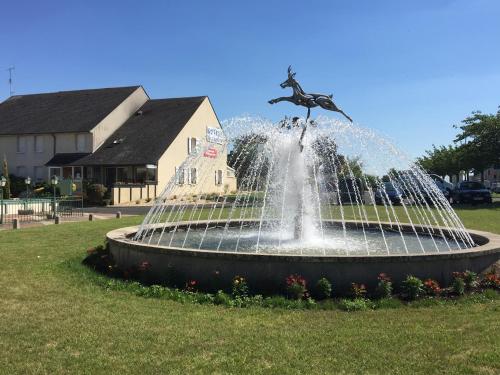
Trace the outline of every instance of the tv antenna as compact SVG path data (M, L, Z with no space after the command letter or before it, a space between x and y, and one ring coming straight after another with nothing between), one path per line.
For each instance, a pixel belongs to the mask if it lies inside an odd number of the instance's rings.
M14 93L13 88L13 83L12 74L15 69L15 66L10 66L10 67L6 69L9 71L9 88L10 96L13 96Z

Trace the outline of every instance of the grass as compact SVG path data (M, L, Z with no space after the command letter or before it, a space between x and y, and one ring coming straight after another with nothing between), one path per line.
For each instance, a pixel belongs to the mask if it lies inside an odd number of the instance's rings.
M94 281L97 276L80 264L87 248L101 244L106 232L117 227L138 224L142 218L131 217L118 220L78 223L0 232L0 374L125 373L141 373L145 374L240 373L292 374L307 373L453 374L464 373L492 374L500 372L500 319L500 300L477 300L465 299L460 303L441 303L419 302L406 307L384 300L384 309L352 312L333 310L294 310L258 308L236 309L140 297L126 291L107 290ZM500 233L500 206L488 208L479 206L473 208L463 207L456 209L466 226Z

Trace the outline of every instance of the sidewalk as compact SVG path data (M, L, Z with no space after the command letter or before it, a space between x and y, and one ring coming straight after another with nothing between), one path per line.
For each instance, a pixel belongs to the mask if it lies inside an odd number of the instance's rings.
M119 209L115 209L114 212L104 213L84 212L83 216L64 217L60 217L60 224L70 223L75 222L84 222L89 220L89 214L93 215L93 221L112 219L116 217L116 212L120 211ZM54 219L47 219L47 220L20 222L20 229L28 228L45 226L50 225L54 225ZM11 222L0 225L0 231L13 230L13 225ZM124 215L121 217L132 216L134 215Z

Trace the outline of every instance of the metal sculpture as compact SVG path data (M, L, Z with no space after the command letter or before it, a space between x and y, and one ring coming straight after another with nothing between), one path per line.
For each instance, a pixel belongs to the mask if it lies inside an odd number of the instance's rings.
M288 68L288 78L280 84L281 88L291 87L293 91L293 95L289 97L280 97L268 101L271 105L283 101L287 101L299 106L303 106L308 109L306 121L309 119L310 113L310 109L318 106L324 109L340 113L346 117L351 123L353 119L336 106L332 99L333 95L320 94L314 93L305 93L298 82L294 79L296 73L292 72L291 65Z

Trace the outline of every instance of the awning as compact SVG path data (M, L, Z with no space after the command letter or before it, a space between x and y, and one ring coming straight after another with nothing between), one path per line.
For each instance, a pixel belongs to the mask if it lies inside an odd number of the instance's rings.
M79 165L77 160L81 159L86 156L90 154L88 153L57 153L59 154L55 154L53 158L48 161L45 165L48 166L58 166L75 165Z

